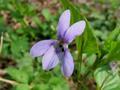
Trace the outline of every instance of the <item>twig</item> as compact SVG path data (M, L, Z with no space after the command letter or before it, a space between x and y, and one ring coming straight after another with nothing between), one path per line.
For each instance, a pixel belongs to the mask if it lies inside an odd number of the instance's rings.
M0 54L2 52L3 42L3 32L0 39Z
M10 80L0 77L0 81L10 84L14 86L19 85L17 84L21 84L15 81ZM33 88L32 84L28 86L30 87L28 88L32 89Z
M10 84L14 86L18 84L16 81L14 81L2 78L3 77L0 77L0 81Z

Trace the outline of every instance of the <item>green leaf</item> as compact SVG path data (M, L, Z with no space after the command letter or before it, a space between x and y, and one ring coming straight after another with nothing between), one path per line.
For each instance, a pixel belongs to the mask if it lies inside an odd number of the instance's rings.
M14 41L13 39L13 42L11 44L11 50L12 54L16 57L20 57L21 56L23 52L27 51L29 46L27 37L18 37L20 38L16 37Z
M49 82L50 85L55 85L55 86L59 83L60 84L64 82L64 79L61 83L60 81L63 79L60 78L54 77L50 79Z
M116 30L113 30L107 39L107 40L116 41L117 41L117 38L120 34L120 26L118 26L114 29Z
M42 12L43 15L48 22L51 18L51 15L48 9L43 9Z
M94 72L94 77L96 81L98 88L98 90L120 90L120 78L118 74L116 73L113 74L109 69L107 66L103 66L99 68Z
M85 19L86 21L86 26L84 34L84 39L83 48L83 52L90 54L97 53L100 57L100 53L97 41L95 35L94 35L92 27L91 28L89 21L88 23L87 19Z
M50 86L49 88L48 84L36 84L33 89L34 90L50 90Z
M31 90L29 87L29 85L25 84L18 84L15 88L15 90Z
M86 63L88 67L91 67L94 63L96 59L96 55L95 54L91 54L93 55L87 56Z
M110 34L106 40L104 44L104 50L108 52L112 50L117 43L117 41L120 41L119 37L120 35L120 26L117 26Z
M21 71L27 72L25 73L30 77L32 77L33 73L33 61L31 56L27 53L19 60L18 59L18 64L17 65Z
M11 76L11 78L19 82L24 83L28 83L29 79L28 75L26 74L27 73L21 70L19 70L15 68L10 67L6 69L7 73Z
M116 42L116 45L115 43L111 51L108 53L107 60L111 61L116 60L120 60L120 42Z
M88 68L82 61L81 66L81 71L80 69L81 75L85 75L88 70Z
M70 90L70 89L65 87L63 88L62 86L58 85L56 86L54 86L53 90Z
M32 18L32 21L35 22L36 25L40 27L41 27L42 23L38 17L36 16Z

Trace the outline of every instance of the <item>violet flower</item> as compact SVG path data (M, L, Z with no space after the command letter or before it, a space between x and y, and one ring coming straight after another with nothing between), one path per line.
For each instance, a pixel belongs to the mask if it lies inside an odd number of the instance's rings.
M114 73L116 71L117 67L118 67L117 62L113 61L109 63L110 68Z
M64 11L60 17L58 25L58 30L57 35L58 39L56 40L46 40L40 41L34 45L33 46L30 51L30 53L32 56L33 57L43 56L42 62L42 66L44 70L49 70L53 68L54 68L59 62L61 66L61 70L64 75L64 76L68 77L72 75L74 69L74 65L73 58L70 52L69 53L68 45L73 41L75 37L82 34L84 30L86 24L84 20L77 22L74 24L70 26L70 10L65 10L67 11Z

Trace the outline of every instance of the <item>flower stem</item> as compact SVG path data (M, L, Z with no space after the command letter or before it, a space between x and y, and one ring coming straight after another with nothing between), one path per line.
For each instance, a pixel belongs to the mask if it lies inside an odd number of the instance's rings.
M82 37L83 36L79 37L75 40L78 42L76 42L78 53L77 62L78 60L78 68L77 70L78 74L77 72L78 76L78 81L80 78L81 71L82 59L82 45L83 47L82 42Z

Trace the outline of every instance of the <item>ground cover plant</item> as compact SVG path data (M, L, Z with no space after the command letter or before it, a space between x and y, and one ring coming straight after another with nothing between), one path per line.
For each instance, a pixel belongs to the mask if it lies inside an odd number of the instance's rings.
M119 71L120 49L120 12L120 2L116 0L110 0L108 1L100 0L42 0L0 0L0 90L120 90L120 76Z

